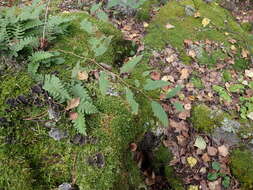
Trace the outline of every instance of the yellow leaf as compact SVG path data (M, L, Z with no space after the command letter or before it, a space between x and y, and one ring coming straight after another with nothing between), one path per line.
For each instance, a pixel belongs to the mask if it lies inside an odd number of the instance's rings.
M230 48L232 51L236 51L238 49L233 45L232 44Z
M207 18L205 18L202 20L202 24L204 28L205 27L209 24L211 20Z
M80 97L76 98L74 98L68 101L68 104L65 110L70 110L78 106L80 102Z
M144 28L146 28L150 25L146 22L143 23Z
M187 161L191 168L195 166L197 163L197 159L195 159L195 158L191 156L187 158Z
M227 32L225 32L225 35L228 36L230 34Z
M247 58L249 54L249 51L244 49L243 49L241 54L243 58Z
M189 190L199 190L198 186L196 185L190 185L188 189Z

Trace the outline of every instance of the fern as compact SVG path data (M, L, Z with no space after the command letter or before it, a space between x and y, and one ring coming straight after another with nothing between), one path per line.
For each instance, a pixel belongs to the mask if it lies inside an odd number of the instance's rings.
M79 83L75 85L71 88L71 93L72 93L74 97L79 97L83 100L85 101L92 102L92 100L88 93L88 91Z
M168 127L169 122L168 119L166 112L164 111L162 107L158 102L154 101L152 101L151 104L152 110L154 114L164 126L164 127Z
M32 63L38 63L44 60L49 59L55 56L54 55L54 54L50 52L40 51L38 51L34 53L29 57L29 61Z
M71 99L71 98L68 92L65 87L62 83L59 78L53 75L46 75L45 78L44 82L43 89L49 92L50 96L51 95L61 103L65 102L66 101Z
M79 113L84 113L88 115L93 114L98 112L98 111L94 104L91 102L86 101L82 99L77 109Z
M77 131L81 134L86 135L86 125L85 118L82 114L78 114L78 118L77 119L72 121L73 125Z

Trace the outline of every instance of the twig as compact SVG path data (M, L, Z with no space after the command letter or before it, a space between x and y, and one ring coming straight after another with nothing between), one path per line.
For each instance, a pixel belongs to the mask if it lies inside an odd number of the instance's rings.
M47 4L46 9L44 20L45 20L43 28L42 42L46 41L45 40L46 27L48 18L48 13L49 7L51 0L48 0Z
M24 120L28 120L28 121L42 118L43 117L46 115L47 115L47 110L44 111L38 115L31 117L22 119Z
M146 94L141 90L129 84L120 77L121 76L117 74L112 72L98 63L97 63L95 59L84 57L76 54L72 52L67 51L59 49L55 50L58 51L59 51L63 53L72 55L81 59L85 59L90 61L92 62L102 69L106 71L112 75L113 75L119 80L126 86L135 90L138 92L139 92L143 95L148 99L152 101L153 99Z

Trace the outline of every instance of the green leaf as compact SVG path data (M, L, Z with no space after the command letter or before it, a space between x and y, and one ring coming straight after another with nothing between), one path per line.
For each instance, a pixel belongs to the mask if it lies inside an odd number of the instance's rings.
M96 13L97 18L103 21L107 22L109 19L107 14L103 11L100 11Z
M229 87L229 91L231 92L235 92L233 93L238 92L236 93L241 92L244 90L244 85L240 84L233 84Z
M138 110L139 104L135 101L134 96L134 95L130 89L129 88L125 88L126 92L126 99L129 104L130 104L132 111L133 114L138 114Z
M143 56L141 54L140 56L136 56L134 57L122 66L120 70L120 73L126 73L131 72L134 68L141 60Z
M149 75L151 71L146 71L142 73L142 76L145 77Z
M139 80L136 79L135 81L135 85L138 89L140 87L140 83Z
M225 176L223 180L222 181L222 186L226 188L228 188L230 185L230 177L229 176Z
M224 88L217 85L213 85L213 87L212 87L214 91L218 93L221 99L225 100L223 101L231 102L232 100L232 98L230 96Z
M176 87L170 90L167 94L166 98L168 98L168 99L173 97L177 95L182 89L183 87L181 85L177 85Z
M177 111L181 112L185 110L184 109L183 104L182 104L178 102L173 102L175 103L172 103L174 107L175 107Z
M103 95L106 95L106 93L109 87L108 74L107 76L106 72L102 71L100 74L99 81L99 86L100 90Z
M86 19L84 20L80 23L80 28L87 32L87 33L92 34L96 32L97 30L97 28L90 22Z
M208 173L207 178L207 179L211 181L215 181L219 176L218 173L214 172L216 173Z
M202 138L204 137L198 136L197 137L195 141L194 146L202 150L204 150L205 149L207 144L206 143L204 139Z
M221 163L216 162L212 162L212 168L217 171L219 171L221 169L220 164Z
M72 121L73 124L76 130L81 134L86 135L86 126L85 117L80 113L78 113L78 117L77 119Z
M168 127L169 122L168 119L167 114L164 110L162 106L157 102L156 101L152 101L151 104L152 110L154 114L154 116L158 118L160 122L165 126L163 127Z
M155 80L147 79L146 82L145 86L144 84L144 89L150 91L148 90L153 90L167 86L170 84L169 82L161 80Z
M118 5L119 1L117 0L108 0L107 8L109 9L113 7L114 6Z
M102 4L100 3L95 3L91 6L90 13L93 14L98 10L100 9Z

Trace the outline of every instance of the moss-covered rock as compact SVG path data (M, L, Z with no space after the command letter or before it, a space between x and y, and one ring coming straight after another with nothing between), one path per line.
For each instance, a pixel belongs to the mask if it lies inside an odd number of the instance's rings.
M253 47L253 42L248 33L244 31L242 27L236 22L229 12L215 3L206 4L203 0L198 0L194 1L188 0L182 1L171 1L161 8L159 12L151 22L147 30L147 34L144 39L146 45L154 49L163 49L168 43L179 50L182 59L185 60L186 54L184 44L184 40L203 41L207 39L213 41L223 44L223 45L229 53L231 45L228 40L232 38L238 40L236 45L239 50L242 47L246 48L248 42L248 47ZM206 53L201 46L197 47L200 52L200 56L197 57L200 63L212 65L216 63L218 59L224 59L228 55L224 53L221 48L211 53L210 55ZM189 6L194 7L201 15L198 19L193 16L187 16L185 12L185 6ZM203 27L202 22L204 18L210 19L210 23L205 27ZM241 60L239 54L235 65L240 65ZM176 27L167 29L166 26L168 23ZM251 61L245 60L249 63Z
M15 98L20 95L30 96L30 88L34 83L32 79L23 69L20 73L10 71L6 71L6 75L0 76L1 81L0 88L1 95L0 100L0 122L1 126L0 131L0 137L2 151L0 157L2 163L0 167L1 172L0 181L0 186L9 189L21 190L24 189L52 189L58 187L62 182L76 183L80 189L91 190L126 189L124 190L136 189L142 182L138 169L133 161L128 147L130 142L133 142L151 126L143 125L152 118L148 100L139 94L136 98L141 106L140 111L140 116L133 116L129 106L122 96L102 96L98 90L98 86L95 80L86 85L90 93L93 94L94 103L99 110L98 114L87 117L87 134L93 138L97 139L96 143L87 144L80 146L70 143L76 132L71 123L64 114L59 122L55 126L60 129L68 132L68 137L60 141L56 141L48 136L49 129L45 128L45 123L48 119L47 116L41 117L39 121L29 121L23 119L38 115L47 110L47 104L39 107L29 105L21 104L9 109L9 105L5 103L8 98ZM89 58L93 58L93 54L89 49L88 43L89 35L80 29L80 21L87 19L97 26L99 30L98 35L102 34L114 36L108 51L96 60L114 66L131 54L131 50L135 51L130 41L124 41L121 33L111 25L95 19L84 13L74 13L75 19L70 27L70 32L67 36L62 36L56 41L55 45L51 45L51 50L60 50L72 52L82 56L87 54ZM62 53L65 59L65 64L61 65L54 65L48 69L41 66L39 72L44 74L58 71L60 78L66 82L70 79L72 67L80 60L82 66L90 68L96 68L93 64L86 62L82 59L67 53ZM129 82L139 79L141 73L148 68L144 63L137 70L136 68ZM97 155L102 155L102 165L98 165L90 161ZM114 84L119 92L123 90L122 85Z
M253 188L253 176L252 178L253 172L253 167L252 162L253 164L253 153L248 150L235 149L232 153L230 159L230 167L233 175L239 180L241 185L241 189L246 190L252 190Z

